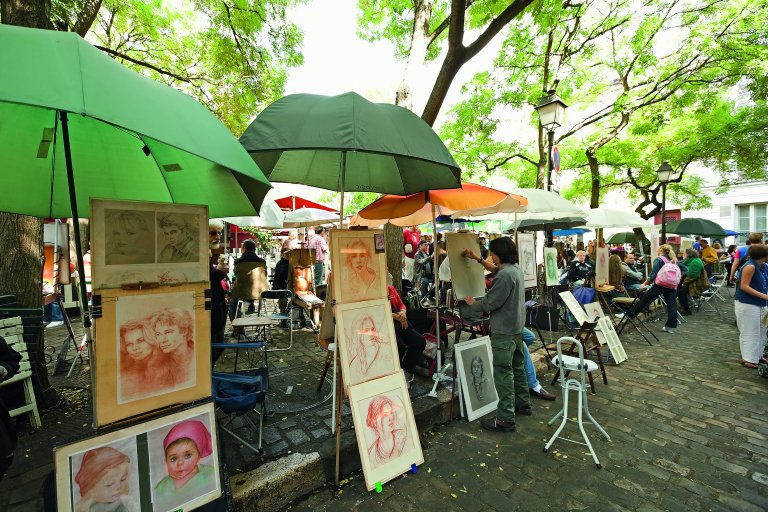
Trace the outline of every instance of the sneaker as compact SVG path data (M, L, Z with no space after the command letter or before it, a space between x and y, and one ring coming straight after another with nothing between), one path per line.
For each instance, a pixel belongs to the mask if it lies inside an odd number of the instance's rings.
M665 326L663 326L662 329L662 331L672 334L676 333L677 330L678 329Z
M493 418L485 419L481 420L481 425L483 429L491 431L502 432L515 432L516 428L515 423L508 421L499 420L495 417Z
M64 325L64 321L52 321L45 325L45 328L52 328L59 327L63 325Z

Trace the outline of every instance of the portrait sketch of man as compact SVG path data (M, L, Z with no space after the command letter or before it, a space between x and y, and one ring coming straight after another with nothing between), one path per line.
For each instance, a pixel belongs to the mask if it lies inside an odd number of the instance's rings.
M384 300L375 305L355 309L341 310L341 325L343 329L340 348L343 352L344 375L346 384L351 385L371 380L395 372L399 367L397 351L393 336L393 331L388 323L392 322L390 313Z
M189 387L195 385L195 346L194 295L190 292L141 296L119 297L116 306L117 346L117 403L125 403Z
M375 469L402 456L403 452L410 450L413 445L413 433L409 432L406 417L406 411L400 389L396 389L363 401L359 405L361 417L366 419L364 428L367 454L371 468Z
M105 219L105 228L104 233L105 265L146 264L155 263L155 242L154 231L155 213L151 211L146 211L115 209L106 209L104 213Z
M200 246L199 233L197 228L199 220L198 214L167 213L159 213L157 219L157 235L158 263L187 263L200 261Z

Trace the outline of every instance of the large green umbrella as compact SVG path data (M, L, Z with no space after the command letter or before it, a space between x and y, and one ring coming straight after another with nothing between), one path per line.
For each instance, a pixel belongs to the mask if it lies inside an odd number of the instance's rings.
M725 237L726 235L725 230L718 224L707 219L699 218L686 218L677 221L673 221L666 224L666 232L682 235L688 235L714 236Z
M73 217L75 226L80 215L89 216L89 198L99 198L199 204L207 204L212 217L256 214L270 184L232 134L205 108L187 95L129 70L104 54L75 34L0 25L0 68L4 74L0 82L0 188L3 194L2 211L41 217ZM75 231L79 271L84 275L79 232ZM85 297L85 282L81 280L81 296Z
M390 104L372 103L352 91L338 96L299 94L286 96L270 105L253 121L240 138L241 142L271 181L303 184L342 192L342 217L343 213L343 192L375 192L387 194L407 195L426 190L460 187L460 169L438 136L423 120L407 109Z
M606 244L614 244L637 243L637 237L634 232L620 232L612 235L606 240ZM647 238L643 237L644 241Z

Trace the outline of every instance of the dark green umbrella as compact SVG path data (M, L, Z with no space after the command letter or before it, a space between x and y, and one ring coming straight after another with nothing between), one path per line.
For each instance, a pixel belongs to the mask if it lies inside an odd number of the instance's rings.
M89 216L89 198L134 200L208 205L211 217L257 215L264 196L271 186L237 140L213 114L186 94L133 72L107 56L74 33L42 30L0 25L0 146L0 188L3 194L0 210L39 217L72 217L77 229L79 216ZM84 275L79 231L75 229L75 239L80 275ZM81 297L86 297L85 281L81 279Z
M299 94L286 96L267 107L250 125L239 140L271 181L303 184L341 192L375 192L384 194L407 195L427 190L460 187L460 169L436 133L419 117L407 109L390 104L372 103L352 91L338 96Z
M726 237L725 230L718 224L707 219L699 218L686 218L676 221L666 223L666 232L681 235L698 235L708 237Z
M621 233L616 233L610 236L606 241L607 244L614 244L637 243L637 238L635 232L619 232ZM643 235L643 240L647 240L646 239Z

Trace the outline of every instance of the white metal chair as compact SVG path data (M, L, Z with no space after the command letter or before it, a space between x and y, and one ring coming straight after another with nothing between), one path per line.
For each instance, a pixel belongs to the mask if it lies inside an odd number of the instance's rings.
M558 368L563 395L563 408L547 423L551 425L561 418L560 425L544 447L544 452L547 452L561 433L569 419L569 391L576 391L578 395L578 402L577 421L584 442L564 438L564 440L587 446L598 469L602 467L584 429L583 420L583 415L610 441L609 436L596 420L592 416L589 410L586 390L588 386L586 378L588 372L598 371L599 367L595 362L584 358L584 349L580 342L572 337L561 337L557 342L557 355L553 360L553 364ZM563 343L570 344L578 348L579 357L563 355ZM578 372L578 378L567 378L567 372Z

